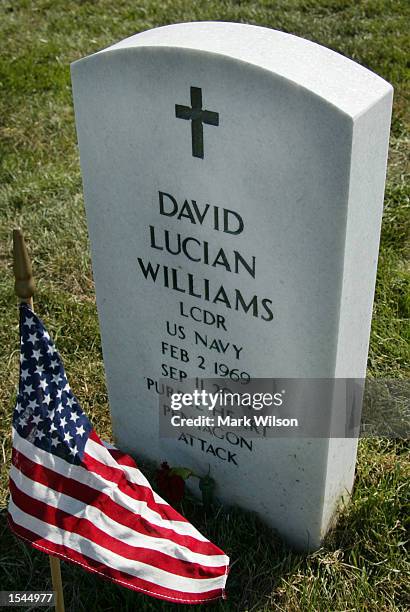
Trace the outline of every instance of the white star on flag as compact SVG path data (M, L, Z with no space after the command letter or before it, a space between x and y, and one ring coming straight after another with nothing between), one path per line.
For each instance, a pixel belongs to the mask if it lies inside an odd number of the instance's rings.
M40 414L36 415L35 414L32 418L32 423L33 423L37 425L39 424L42 419L41 418Z
M76 431L77 435L82 436L84 435L85 431L84 427L81 425L80 427L76 427Z

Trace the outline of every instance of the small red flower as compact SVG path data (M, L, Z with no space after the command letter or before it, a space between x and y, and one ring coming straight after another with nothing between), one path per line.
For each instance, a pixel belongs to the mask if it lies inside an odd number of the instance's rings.
M180 476L173 473L167 462L163 462L160 469L156 473L156 480L158 487L163 495L170 503L175 504L180 502L184 496L185 486L185 480Z

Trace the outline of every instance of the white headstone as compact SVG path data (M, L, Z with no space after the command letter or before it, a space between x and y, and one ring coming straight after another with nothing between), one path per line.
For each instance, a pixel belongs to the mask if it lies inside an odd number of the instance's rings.
M104 358L115 439L120 447L141 456L206 473L210 464L220 500L254 510L293 544L307 549L319 546L343 495L352 488L356 454L356 439L296 438L252 439L206 431L178 441L158 439L158 394L162 389L159 380L220 375L219 364L259 377L340 378L365 376L380 231L393 88L375 74L335 52L289 34L250 25L204 22L172 25L137 34L72 65L75 110Z

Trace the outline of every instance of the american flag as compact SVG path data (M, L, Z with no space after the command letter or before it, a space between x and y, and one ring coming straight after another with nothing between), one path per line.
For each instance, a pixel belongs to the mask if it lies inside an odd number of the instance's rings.
M86 569L127 587L167 601L191 604L205 602L223 597L229 562L228 557L167 503L155 493L131 457L100 440L71 390L59 355L43 324L26 303L20 306L20 324L21 346L19 391L13 417L13 446L10 482L9 525L15 533L36 548L80 565Z

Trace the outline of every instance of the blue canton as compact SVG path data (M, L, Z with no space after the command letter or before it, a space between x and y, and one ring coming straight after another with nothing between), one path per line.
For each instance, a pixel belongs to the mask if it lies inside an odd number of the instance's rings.
M82 410L68 383L61 359L49 335L41 321L25 303L20 308L20 331L21 345L19 390L13 417L13 424L19 435L25 438L36 446L73 464L80 464L84 452L84 448L92 429L92 425Z

